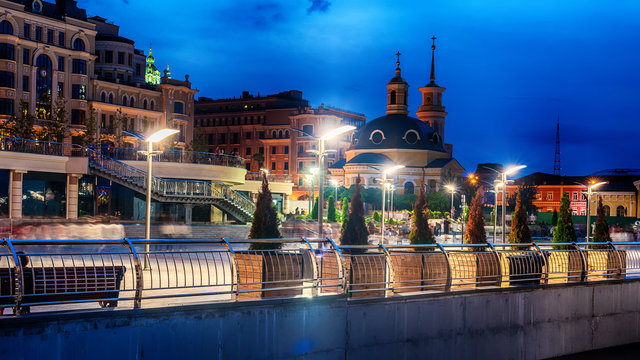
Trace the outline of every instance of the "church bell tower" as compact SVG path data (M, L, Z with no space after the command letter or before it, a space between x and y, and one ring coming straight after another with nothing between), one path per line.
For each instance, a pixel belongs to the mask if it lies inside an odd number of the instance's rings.
M444 136L444 132L445 118L447 114L443 105L442 107L442 94L446 89L437 85L435 82L435 42L436 38L435 36L431 38L432 40L432 54L430 78L430 82L423 87L418 88L422 95L422 104L416 114L419 119L432 127L440 136L443 142L445 141Z
M388 91L387 94L387 108L386 113L387 115L398 114L408 115L407 97L409 84L401 77L400 60L401 52L396 53L397 58L395 74L395 77L391 79L387 86Z

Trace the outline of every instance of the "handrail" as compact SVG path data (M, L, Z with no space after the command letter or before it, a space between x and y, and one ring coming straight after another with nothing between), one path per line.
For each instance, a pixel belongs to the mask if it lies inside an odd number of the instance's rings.
M554 249L555 244L448 244L396 245L338 245L330 238L301 238L280 239L229 239L225 238L183 239L59 240L13 240L6 237L1 244L10 251L0 255L0 265L9 267L9 274L14 280L7 293L3 284L0 308L12 306L15 314L27 312L25 306L48 306L86 302L100 302L112 306L118 301L132 301L134 308L163 305L157 300L176 297L191 301L237 301L275 296L321 296L346 294L351 297L362 296L392 296L408 292L470 290L488 284L502 286L542 286L546 284L617 280L627 277L640 277L640 243L603 242L610 248L588 248L594 243L571 243L571 249ZM98 279L120 272L122 287L108 289L90 288L88 282L79 289L76 280L86 276L88 270ZM249 250L248 244L280 243L282 248ZM354 252L346 256L351 266L343 266L343 251L359 249L369 252ZM149 269L141 269L141 256L149 257ZM146 244L153 246L149 252L137 253ZM58 284L74 284L75 288L63 288ZM581 276L577 279L578 266L582 266ZM30 261L22 263L22 256L27 256ZM35 283L42 284L34 293ZM116 250L124 245L128 251ZM581 264L576 263L580 253ZM16 249L25 250L21 255Z
M162 162L167 162L188 163L214 165L244 168L245 159L239 156L224 154L219 154L207 152L165 149L159 151L154 157L153 161ZM108 146L99 148L101 152L105 151L117 160L142 161L146 161L145 149L139 148L132 148Z

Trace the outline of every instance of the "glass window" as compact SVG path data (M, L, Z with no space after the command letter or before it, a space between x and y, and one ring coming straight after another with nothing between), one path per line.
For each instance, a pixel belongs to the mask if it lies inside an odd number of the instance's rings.
M108 97L109 101L107 101L111 104L113 104L113 95L111 92L109 95L109 99Z
M58 82L58 89L57 87L58 95L61 96L65 96L63 95L64 93L64 83L62 82Z
M100 128L105 129L106 127L106 114L101 114L100 124Z
M271 149L271 154L276 154L276 146L272 146Z
M30 24L26 24L25 22L24 27L24 37L28 39L30 39Z
M220 136L220 144L226 144L226 135L225 133L221 133Z
M245 154L246 156L250 156L251 154L251 148L249 147L248 146L245 150Z
M77 74L86 74L86 61L84 60L77 59L73 59L73 64L72 73Z
M551 192L547 192L546 200L553 200L553 193Z
M30 63L30 50L28 49L23 49L23 64L25 65L29 65Z
M573 192L572 195L572 199L573 201L577 201L578 199L578 194L577 192Z
M65 63L64 58L63 56L58 56L58 71L60 71L64 72Z
M65 33L63 32L58 32L58 44L59 46L64 47L65 45Z
M85 51L85 44L83 40L79 38L78 38L74 40L73 45L73 50L84 51Z
M29 172L24 175L22 193L23 201L22 214L26 216L51 217L64 217L66 212L65 202L66 190L66 174L41 173L37 172Z
M147 109L147 99L144 99L143 102L143 109Z
M313 126L311 125L305 125L302 127L302 131L308 134L313 135Z
M13 115L14 103L13 99L10 99L0 98L0 114L3 115Z
M0 72L0 87L10 88L14 88L14 76L13 72L1 71Z
M129 105L130 107L134 107L135 103L134 102L134 97L132 96L129 101Z
M298 170L301 171L303 170L304 166L303 167L303 162L299 162L298 166Z
M155 102L152 100L150 103L150 110L155 110Z
M106 96L105 92L102 92L100 96L101 101L100 99L100 101L104 103L105 101L106 103Z
M5 20L4 20L0 22L0 33L2 34L6 34L13 35L13 29L12 25L9 21Z
M84 110L76 109L72 109L71 114L71 124L84 124L85 116L85 112Z
M132 54L129 53L128 56L128 65L131 66L132 64Z
M623 206L621 205L616 208L616 216L619 217L625 217L626 215L626 208Z
M12 44L0 43L0 59L12 60L16 59L14 57L14 47Z
M48 29L47 32L47 43L53 44L54 32L52 29Z
M285 146L284 149L284 154L289 154L289 146Z
M85 85L73 84L72 87L72 99L77 99L86 100L86 89Z
M271 164L271 170L276 170L276 164L277 163L273 162Z
M174 101L174 113L183 114L184 112L184 104L181 102L176 101L175 103Z
M127 97L125 96L124 95L122 99L122 103L125 107L127 104Z
M264 131L260 131L259 134L259 139L264 139L265 137L265 133Z
M252 133L250 132L246 132L245 135L245 139L250 140L251 140L252 137Z
M124 52L118 52L117 54L118 64L124 65Z
M106 50L105 53L105 57L104 62L107 63L113 63L113 51L109 50Z
M40 26L36 26L35 29L35 40L37 41L41 41L42 39L42 28Z
M141 74L141 64L137 63L135 67L135 72L136 76L140 76Z
M25 76L27 75L23 76L22 89L23 91L28 92L29 90L29 76Z
M288 162L284 162L284 170L288 170L289 169L288 166Z
M52 71L53 65L50 57L44 54L40 54L36 60L36 66L39 70L36 76L36 87L35 91L36 95L36 116L41 119L49 119L51 115L51 106L52 80Z
M259 147L259 152L260 154L264 154L264 147Z

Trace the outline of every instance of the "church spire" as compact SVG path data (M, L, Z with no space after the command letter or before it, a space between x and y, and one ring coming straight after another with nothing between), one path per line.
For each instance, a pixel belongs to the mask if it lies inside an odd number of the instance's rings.
M397 57L395 75L387 85L388 92L387 93L387 109L386 113L389 115L396 114L408 114L407 98L409 85L407 83L401 76L400 61L400 55L402 55L399 51L395 54Z
M434 36L432 36L432 54L431 65L430 82L435 85L435 47L436 49L435 44L436 37Z

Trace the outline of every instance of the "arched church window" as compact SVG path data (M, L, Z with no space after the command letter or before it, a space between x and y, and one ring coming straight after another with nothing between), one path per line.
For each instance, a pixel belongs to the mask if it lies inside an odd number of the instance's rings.
M403 137L403 140L409 144L413 144L418 143L416 142L420 140L420 137L417 131L412 129L406 132Z
M390 94L390 103L391 105L396 104L396 91L394 90L392 90Z
M604 216L610 216L611 212L611 210L609 206L610 205L604 205L603 208L604 212Z
M369 140L375 144L381 144L385 139L384 133L380 130L376 129L370 135Z
M107 101L111 104L113 104L113 93L110 93L109 96L108 100L110 101Z
M414 184L410 181L409 181L404 184L404 194L414 194L415 188L414 189Z
M146 110L148 105L147 100L148 99L144 99L143 102L143 109L144 109Z
M106 93L103 91L100 96L101 102L104 102L102 103L106 102Z
M623 206L621 205L616 208L616 216L621 217L625 217L626 215L626 208Z

